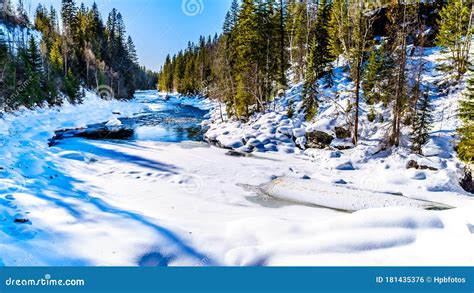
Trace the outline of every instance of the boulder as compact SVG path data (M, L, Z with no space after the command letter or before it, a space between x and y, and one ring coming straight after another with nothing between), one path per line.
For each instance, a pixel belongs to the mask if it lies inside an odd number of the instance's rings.
M336 138L341 139L346 139L351 138L351 134L352 135L350 130L343 127L335 127L335 130Z
M355 168L352 163L353 162L348 161L348 162L343 163L336 166L336 170L345 171L354 171L355 169Z
M322 149L326 148L331 145L331 144L334 139L335 138L331 135L321 131L314 131L306 134L307 141L305 147L308 148L313 148Z
M30 220L26 218L15 218L14 221L14 223L19 224L25 224L30 222Z
M413 154L409 156L408 155L406 167L408 169L426 170L435 171L436 171L444 169L447 167L446 160L439 158L429 158L419 155Z
M225 155L227 156L236 157L247 157L250 155L245 153L232 150L228 151Z
M93 140L127 140L132 138L134 134L134 130L129 128L121 127L116 127L112 128L108 127L101 125L103 126L91 126L88 128L71 129L59 130L55 132L55 136L49 140L48 145L51 147L57 144L57 141L69 138L73 138L75 137Z
M335 183L333 184L343 185L347 185L348 184L345 180L341 179L333 182Z
M461 177L460 183L461 187L466 191L474 194L474 189L473 172L470 168L466 167L464 171L464 174L462 179Z
M338 150L346 150L354 148L355 146L352 141L351 139L334 139L330 146Z
M413 160L409 160L406 167L407 169L411 169L424 170L438 171L438 169L432 166L431 166L420 164L417 161Z

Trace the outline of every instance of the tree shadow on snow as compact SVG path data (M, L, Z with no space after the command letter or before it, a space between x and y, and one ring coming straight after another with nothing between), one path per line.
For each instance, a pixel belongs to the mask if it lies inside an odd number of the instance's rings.
M88 210L87 205L91 205L99 211L114 216L118 216L138 223L151 229L165 240L164 245L173 247L174 251L165 257L160 257L155 253L150 253L144 256L138 261L137 265L147 264L166 265L172 260L181 255L193 259L199 260L208 258L187 244L171 231L154 223L149 219L137 213L112 206L99 198L91 197L89 193L79 187L86 183L65 173L61 168L59 161L44 157L45 150L34 152L29 149L15 158L17 162L28 161L32 159L43 160L37 169L21 167L20 174L27 179L27 183L22 193L28 194L62 209L79 222L93 223L97 220L91 219L85 214ZM71 144L67 143L58 145L51 153L56 154L58 150L62 152L66 150L91 153L92 155L135 164L150 169L176 174L176 166L165 164L138 156L98 147L85 141L78 140ZM87 261L77 259L76 261L72 260L73 256L66 261L66 257L58 255L56 259L52 259L50 255L46 255L31 246L31 252L35 258L44 260L47 264L64 265L60 263L63 259L65 264L74 263L78 265L87 265ZM49 235L53 238L62 239L68 237L56 231L46 231L37 229L33 223L35 234L41 233L42 238ZM17 238L22 238L15 231L11 231L10 236ZM52 246L51 250L61 251L62 247ZM15 203L2 201L2 203L14 207ZM209 260L207 264L214 265L213 261ZM77 204L72 202L71 199L78 200ZM95 191L100 192L99 187ZM51 152L48 149L47 154Z

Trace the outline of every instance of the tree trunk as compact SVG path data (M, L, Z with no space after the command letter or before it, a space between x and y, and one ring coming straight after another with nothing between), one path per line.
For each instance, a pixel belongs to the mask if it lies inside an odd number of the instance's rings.
M353 142L356 146L359 140L359 117L360 97L361 79L362 61L360 57L357 64L356 75L356 83L355 104L355 121L353 138Z
M282 86L286 86L285 67L285 62L284 58L285 52L284 54L285 46L284 41L285 37L284 20L284 4L283 0L280 0L280 55L281 53L280 58L281 58L280 63L280 82Z

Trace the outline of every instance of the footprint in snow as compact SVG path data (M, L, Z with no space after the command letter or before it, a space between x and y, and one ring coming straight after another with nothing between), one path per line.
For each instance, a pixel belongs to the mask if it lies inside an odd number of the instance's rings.
M142 256L138 263L139 267L167 267L169 264L174 258L172 255L163 255L160 253L156 252L152 252Z

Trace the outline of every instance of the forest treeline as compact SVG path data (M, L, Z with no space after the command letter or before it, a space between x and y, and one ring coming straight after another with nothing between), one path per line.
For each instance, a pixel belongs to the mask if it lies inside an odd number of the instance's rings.
M108 95L118 98L130 98L137 89L147 89L156 88L157 79L156 74L139 65L137 54L132 38L126 35L126 28L121 14L116 9L112 10L104 22L95 3L90 8L82 4L78 7L73 0L63 0L59 13L53 6L47 7L40 4L35 10L34 17L30 19L26 10L24 0L19 0L15 5L9 0L5 0L2 5L1 20L4 29L0 31L0 95L4 110L11 110L22 106L31 107L48 103L52 105L60 104L65 96L74 104L82 101L84 88L94 89L106 86L110 88Z
M392 112L391 121L382 121L391 125L386 140L387 146L400 146L402 126L411 126L413 151L420 154L429 137L432 122L430 97L437 89L428 88L422 81L422 76L427 70L423 57L423 47L436 45L442 47L448 55L440 67L455 84L470 68L469 58L472 35L473 8L470 2L461 0L439 1L371 1L323 0L234 0L225 20L222 34L211 37L201 37L198 43L190 43L186 49L168 57L159 75L159 89L163 91L205 95L226 104L228 113L238 119L245 120L254 112L263 110L289 84L303 83L302 93L307 121L313 120L317 115L321 93L320 87L333 87L333 65L345 65L355 85L352 102L347 107L347 126L351 129L354 143L359 142L359 118L366 114L369 121L380 121L385 118L376 111L374 105L381 103ZM461 142L458 148L461 158L469 162L473 161L474 155L473 98L468 97L461 103L460 116L465 124L459 131ZM362 115L360 102L365 102L367 109ZM471 86L474 92L474 79Z

